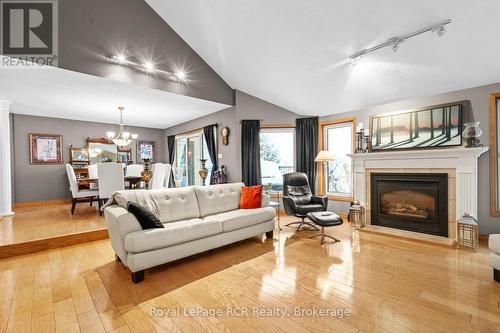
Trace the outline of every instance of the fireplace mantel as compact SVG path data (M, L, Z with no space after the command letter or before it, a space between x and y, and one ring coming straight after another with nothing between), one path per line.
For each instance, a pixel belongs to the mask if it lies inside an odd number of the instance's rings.
M352 158L354 176L353 180L354 190L354 199L359 200L366 208L368 197L366 181L367 170L372 169L398 169L398 173L402 169L455 169L456 173L456 217L461 217L464 213L468 213L477 218L477 197L478 170L477 161L479 157L488 150L488 147L472 148L457 147L456 148L423 149L411 150L399 150L347 155Z

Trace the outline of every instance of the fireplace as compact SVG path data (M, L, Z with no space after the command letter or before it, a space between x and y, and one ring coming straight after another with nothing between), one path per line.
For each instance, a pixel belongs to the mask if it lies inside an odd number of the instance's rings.
M448 237L448 174L438 173L372 173L370 177L371 185L371 224L441 236Z

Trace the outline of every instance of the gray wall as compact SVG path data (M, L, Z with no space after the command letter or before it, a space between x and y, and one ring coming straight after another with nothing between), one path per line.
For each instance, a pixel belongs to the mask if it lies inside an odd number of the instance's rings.
M389 112L418 108L456 101L469 100L470 104L465 116L466 120L472 120L479 121L483 132L481 140L485 146L489 146L489 94L500 91L500 83L462 90L424 97L407 100L364 109L351 112L337 114L321 118L322 121L347 117L356 117L358 122L363 122L367 128L369 116ZM488 153L481 155L479 162L478 207L478 217L480 232L481 234L500 233L500 218L490 217L489 190L490 183L489 168L489 158ZM347 211L348 207L348 203L331 202L331 208L341 211Z
M59 67L75 71L176 93L218 102L229 105L234 105L232 90L220 76L209 66L198 55L144 0L64 0L59 2ZM171 71L175 68L183 67L193 79L187 85L145 74L137 70L114 64L107 57L123 52L132 60L141 63L148 59L159 62L155 66Z
M21 202L40 201L69 198L68 182L64 164L60 165L31 165L29 155L29 133L59 134L63 136L63 156L65 164L70 161L69 146L85 147L87 137L96 138L104 138L106 132L112 130L116 131L116 124L107 124L52 118L11 114L12 129L13 165L13 202ZM163 130L126 126L128 131L139 134L139 140L150 140L156 142L157 160L161 162L165 162L165 144L163 138ZM136 145L131 144L134 162L136 160Z
M207 125L217 123L218 125L218 149L223 158L219 160L219 165L224 164L227 169L229 181L241 181L241 150L240 121L244 119L257 119L262 120L262 124L267 125L273 125L294 124L298 115L280 107L237 90L235 92L235 106L222 111L175 126L166 129L164 133L165 137L193 130ZM220 130L225 126L230 128L229 144L224 147L220 134Z

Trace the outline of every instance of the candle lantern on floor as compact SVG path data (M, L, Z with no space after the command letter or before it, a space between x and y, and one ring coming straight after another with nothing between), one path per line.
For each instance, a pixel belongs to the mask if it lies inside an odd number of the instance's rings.
M360 229L364 227L365 225L365 209L360 203L357 199L351 203L351 205L348 216L348 220L351 224L354 229Z
M457 236L458 246L461 248L477 251L479 247L479 243L478 224L476 219L466 212L457 222Z

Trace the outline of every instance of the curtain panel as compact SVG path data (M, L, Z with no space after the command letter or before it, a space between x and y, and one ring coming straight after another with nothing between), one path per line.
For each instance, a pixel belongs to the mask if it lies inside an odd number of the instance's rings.
M314 117L310 118L300 118L296 119L296 168L297 172L302 172L306 174L309 180L312 193L315 194L316 184L316 171L315 158L318 152L319 119L318 117Z
M172 135L167 137L167 143L169 155L169 163L171 166L171 173L169 182L168 187L172 188L175 187L174 173L175 149L175 135Z
M241 143L242 165L242 182L247 186L261 185L260 148L260 120L241 120Z
M215 123L214 125L210 125L203 128L203 131L210 159L211 159L212 165L212 170L210 176L210 183L212 183L213 176L216 170L217 171L218 170L217 159L217 147L216 138L217 126Z

